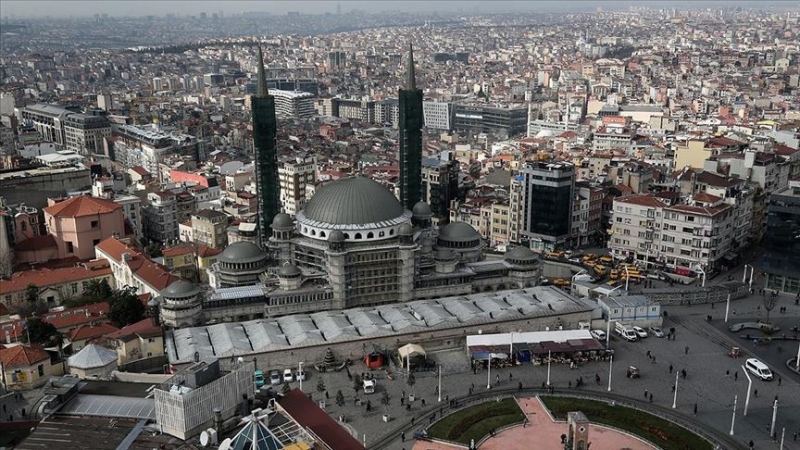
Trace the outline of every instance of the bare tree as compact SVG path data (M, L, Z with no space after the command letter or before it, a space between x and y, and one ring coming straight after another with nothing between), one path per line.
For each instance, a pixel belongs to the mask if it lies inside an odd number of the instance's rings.
M774 309L777 304L778 300L778 296L771 293L768 293L763 301L764 308L766 311L766 323L770 323L770 312Z

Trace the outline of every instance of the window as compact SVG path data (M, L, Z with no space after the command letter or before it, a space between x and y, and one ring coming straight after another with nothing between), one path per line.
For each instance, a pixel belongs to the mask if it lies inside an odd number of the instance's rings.
M44 376L44 366L45 365L41 364L39 365L38 366L38 376L40 377Z
M96 221L91 221L91 228L93 228L94 229L99 227L99 221L95 220Z
M72 242L71 241L67 241L66 244L67 249L67 253L74 253L74 247Z

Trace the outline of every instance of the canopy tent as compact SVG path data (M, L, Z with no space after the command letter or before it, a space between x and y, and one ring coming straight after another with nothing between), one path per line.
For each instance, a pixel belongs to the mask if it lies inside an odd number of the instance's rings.
M413 356L418 355L425 357L426 353L422 346L415 344L406 344L398 349L398 352L401 358L405 359L405 358Z

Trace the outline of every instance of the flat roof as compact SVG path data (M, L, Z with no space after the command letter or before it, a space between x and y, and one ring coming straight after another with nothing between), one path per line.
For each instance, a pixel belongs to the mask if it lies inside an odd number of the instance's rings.
M509 290L384 305L286 316L234 323L226 323L177 329L166 335L167 354L172 365L192 362L196 351L201 359L237 356L288 349L412 334L444 329L458 329L469 326L590 311L595 308L594 302L572 296L553 286L538 286L529 288Z
M58 414L67 415L102 417L114 417L132 419L144 419L155 420L155 401L152 399L104 395L78 394L65 405L58 410Z

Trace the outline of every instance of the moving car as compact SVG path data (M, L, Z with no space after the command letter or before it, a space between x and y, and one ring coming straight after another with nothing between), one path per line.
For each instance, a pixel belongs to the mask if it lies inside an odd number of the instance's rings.
M282 380L280 373L276 370L275 370L270 373L270 381L271 385L277 385L281 384Z
M254 377L256 385L256 387L260 388L264 386L266 382L264 375L264 373L260 370L256 370L254 373Z
M376 380L372 379L368 379L363 381L363 389L365 394L371 394L375 392L376 382Z
M770 381L773 379L773 375L771 371L766 364L755 358L751 358L746 360L745 367L748 371L754 375L762 380L766 381Z
M644 338L648 337L648 333L642 328L638 326L633 326L632 328L639 338Z
M286 382L290 382L294 381L294 377L292 371L292 369L285 369L283 373L283 381Z
M664 334L661 328L652 326L648 328L648 333L652 335L659 338L663 338Z

